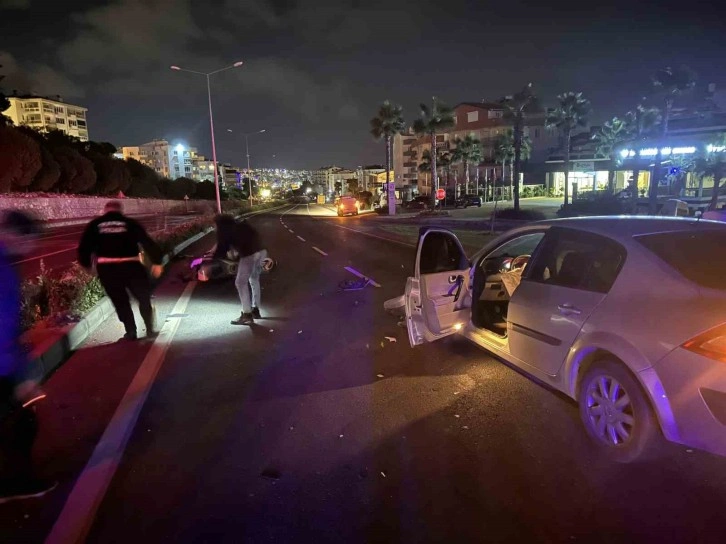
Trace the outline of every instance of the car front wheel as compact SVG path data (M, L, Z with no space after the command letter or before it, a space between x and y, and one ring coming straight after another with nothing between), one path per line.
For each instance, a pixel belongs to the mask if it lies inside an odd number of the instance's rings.
M627 463L635 460L643 454L656 435L657 425L650 405L640 385L625 366L614 360L605 359L597 362L587 370L580 383L578 399L581 419L589 436L609 457L618 462Z

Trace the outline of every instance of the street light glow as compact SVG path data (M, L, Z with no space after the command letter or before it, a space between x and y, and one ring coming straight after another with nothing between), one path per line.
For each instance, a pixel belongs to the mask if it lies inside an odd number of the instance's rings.
M182 145L181 143L176 146L176 151L180 152L180 153L184 152L185 148L183 144Z
M179 66L173 65L170 68L173 70L177 71L181 71L181 68Z
M233 67L239 67L243 65L243 61L238 61L233 64Z

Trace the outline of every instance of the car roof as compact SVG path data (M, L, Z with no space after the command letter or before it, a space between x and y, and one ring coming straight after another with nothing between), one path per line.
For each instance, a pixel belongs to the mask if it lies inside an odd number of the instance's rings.
M587 231L615 239L625 241L635 236L667 232L690 231L696 229L721 230L726 233L726 223L693 218L673 217L632 216L606 216L602 217L585 217L549 220L537 222L541 224Z

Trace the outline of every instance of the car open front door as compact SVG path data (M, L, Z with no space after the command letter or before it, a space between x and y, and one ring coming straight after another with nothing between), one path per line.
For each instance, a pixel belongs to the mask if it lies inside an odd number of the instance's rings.
M459 241L453 233L440 229L429 229L421 228L417 249L414 276L407 279L405 294L405 306L406 320L410 343L413 346L443 338L461 330L470 320L471 296L469 289L469 262Z

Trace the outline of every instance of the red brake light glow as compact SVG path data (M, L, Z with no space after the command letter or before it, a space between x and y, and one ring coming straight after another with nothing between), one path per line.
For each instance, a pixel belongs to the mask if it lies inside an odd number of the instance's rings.
M706 331L681 345L683 348L690 351L715 360L726 362L726 324L723 324Z

